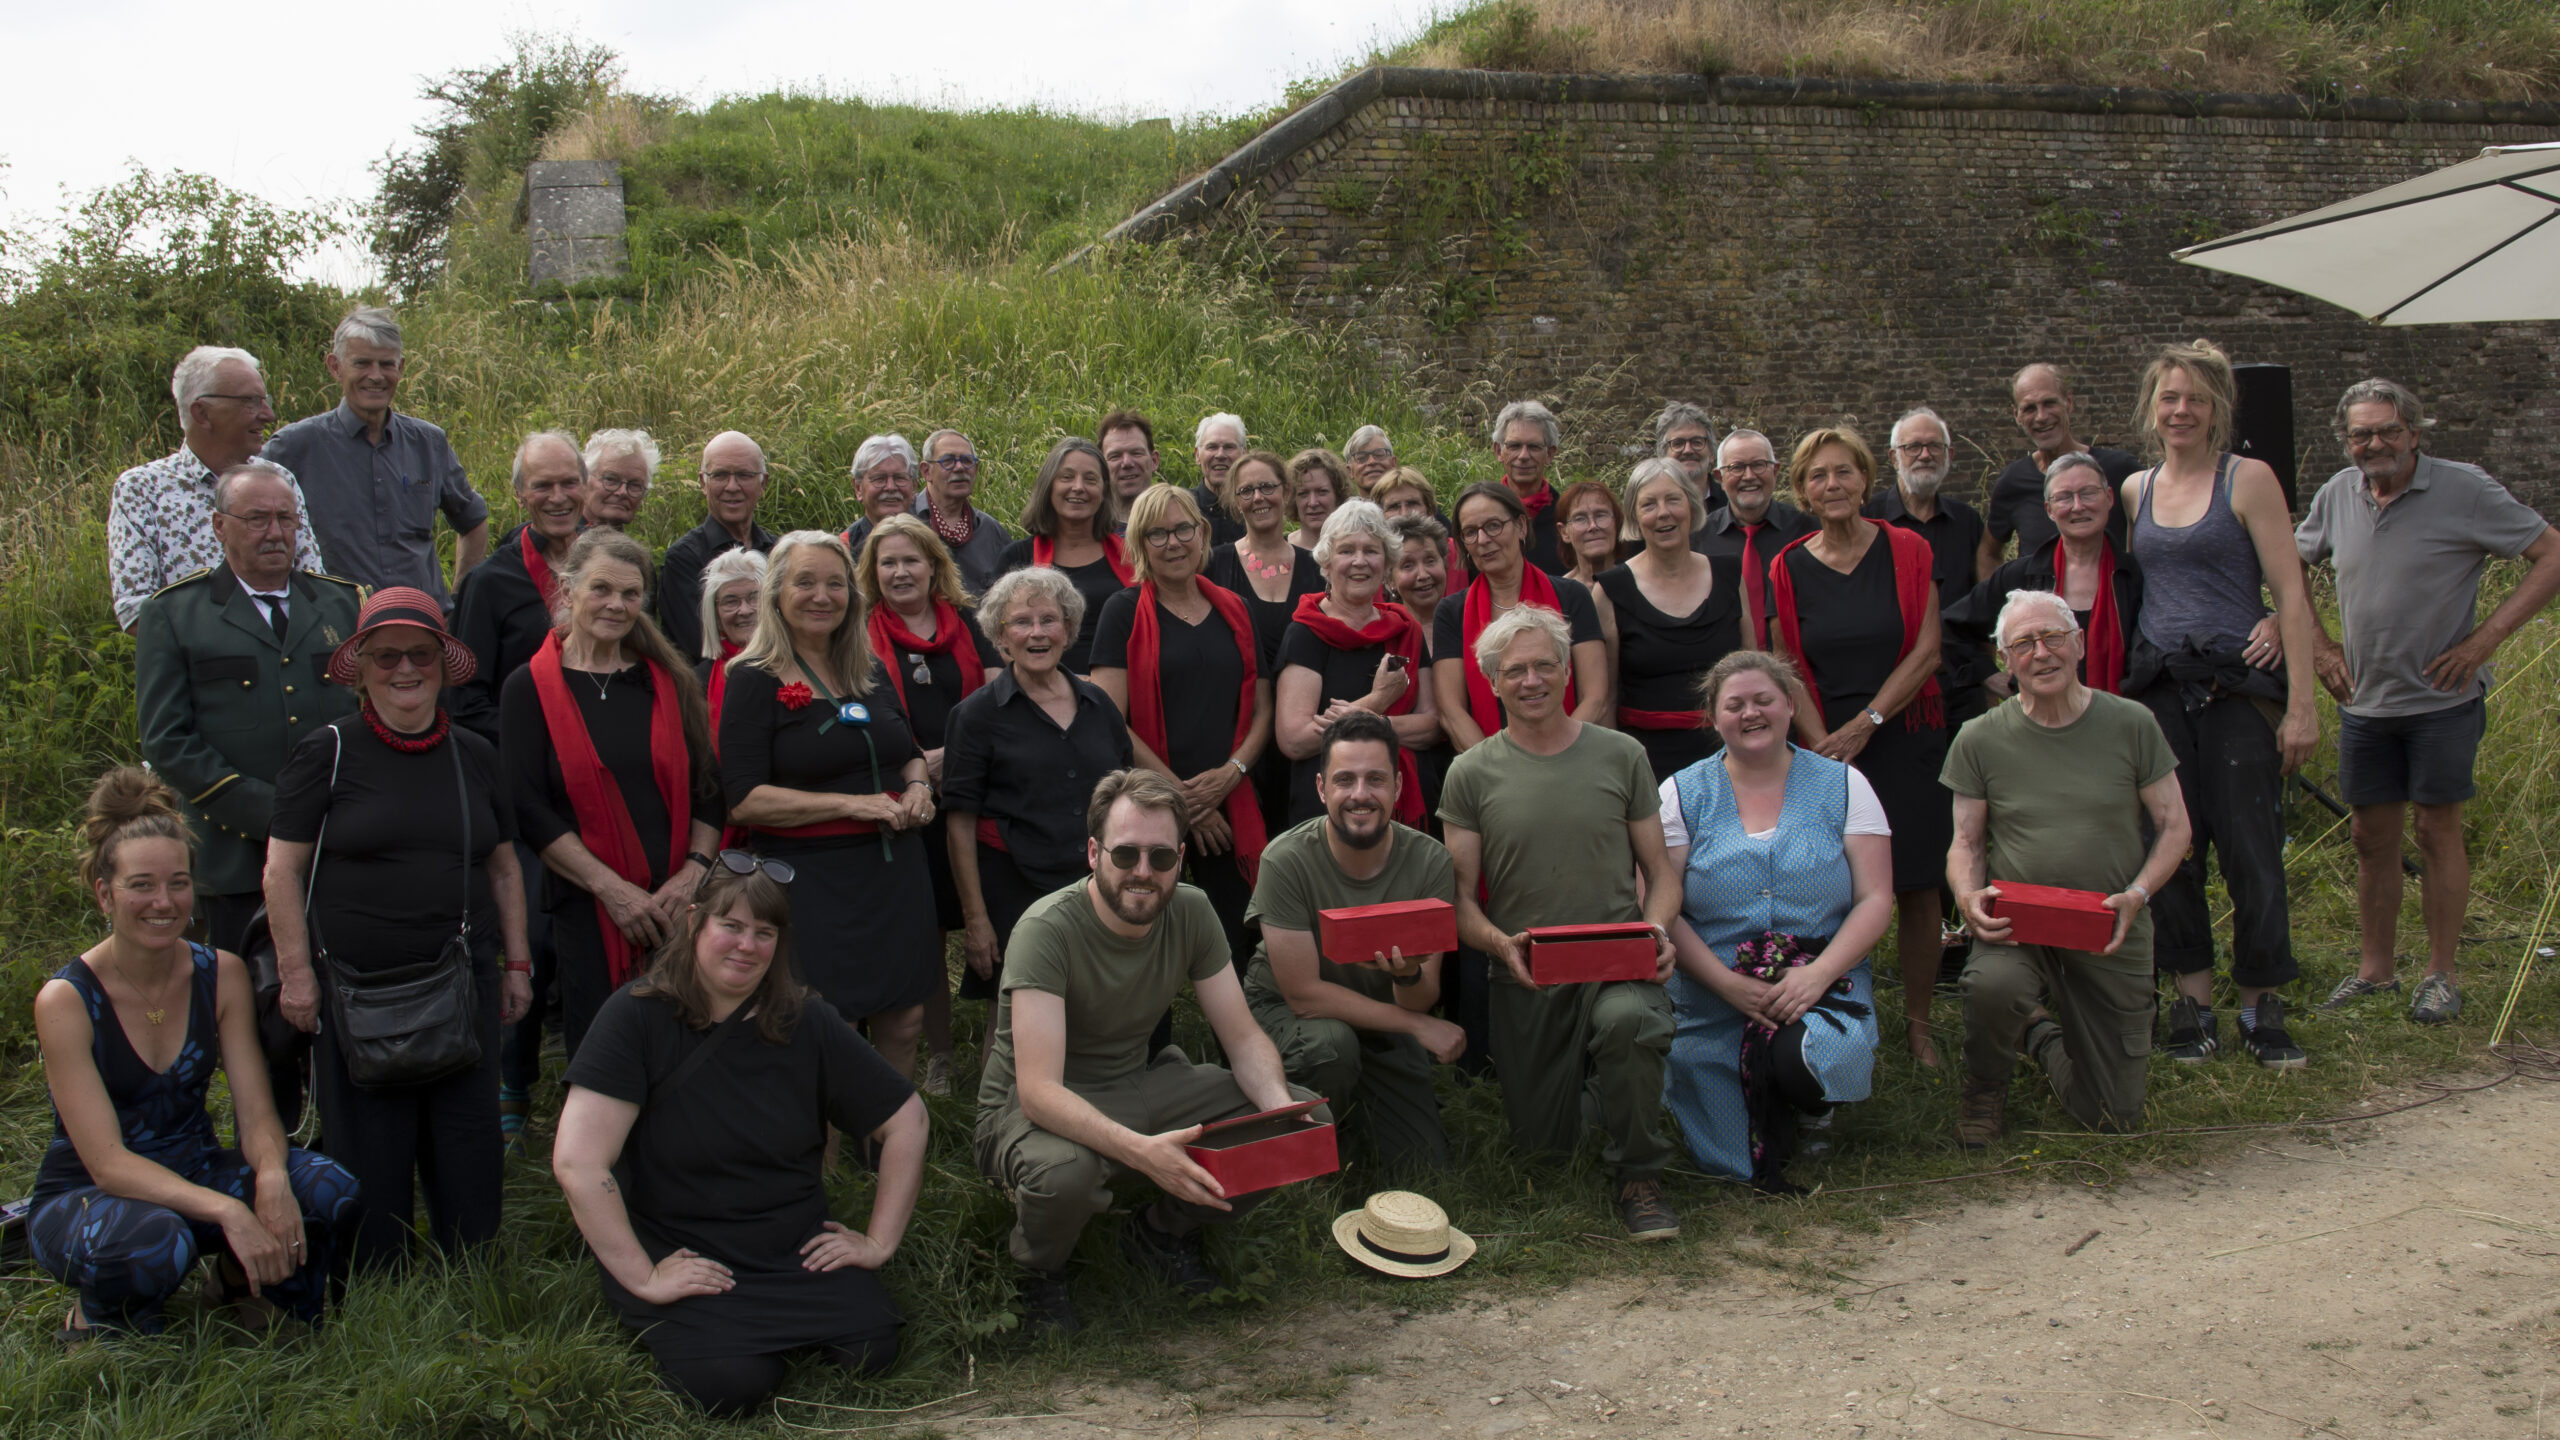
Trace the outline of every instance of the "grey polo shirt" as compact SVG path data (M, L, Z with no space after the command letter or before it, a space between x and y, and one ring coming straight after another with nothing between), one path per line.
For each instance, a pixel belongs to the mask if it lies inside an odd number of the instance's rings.
M362 420L344 403L334 410L293 423L268 440L262 453L291 469L301 481L312 526L333 572L375 588L408 584L446 601L447 588L434 546L433 520L440 509L457 535L486 522L489 508L471 486L441 427L395 411L388 417L381 445L372 444Z
M2428 683L2425 667L2476 628L2480 584L2488 557L2519 555L2549 527L2483 469L2422 454L2408 489L2385 506L2376 504L2360 469L2338 471L2311 499L2295 535L2304 562L2335 561L2345 654L2356 686L2343 711L2368 719L2418 715L2459 706L2486 692L2491 676L2484 666L2464 693L2448 693Z

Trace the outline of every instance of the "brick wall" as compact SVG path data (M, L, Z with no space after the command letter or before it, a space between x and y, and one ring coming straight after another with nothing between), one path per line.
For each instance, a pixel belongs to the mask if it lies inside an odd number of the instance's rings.
M2364 105L2387 118L2304 117L2302 101L1982 87L1800 86L1745 80L1527 77L1370 70L1122 228L1136 239L1252 232L1274 289L1301 317L1357 327L1471 423L1516 393L1554 396L1587 464L1615 466L1661 399L1686 398L1781 437L1847 416L1874 438L1908 405L1934 404L1959 430L1959 484L2023 447L2008 414L2006 379L2027 360L2058 359L2079 376L2082 436L2123 443L2135 379L2156 344L2210 336L2239 360L2292 365L2305 492L2339 465L2328 409L2349 381L2379 373L2415 386L2441 419L2431 450L2484 464L2547 510L2560 503L2560 401L2553 392L2560 324L2381 328L2333 306L2169 260L2177 247L2333 202L2474 155L2482 145L2560 140L2560 112L2549 106Z

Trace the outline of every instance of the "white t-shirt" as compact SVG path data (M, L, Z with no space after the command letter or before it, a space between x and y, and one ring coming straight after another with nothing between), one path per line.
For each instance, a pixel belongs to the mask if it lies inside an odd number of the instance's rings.
M1848 771L1849 789L1844 834L1888 836L1892 833L1886 814L1868 779L1852 766ZM1660 787L1660 816L1665 834L1666 849L1689 846L1690 838L1679 802L1676 780L1665 780ZM1746 833L1747 838L1761 840L1776 832L1773 826L1768 832Z

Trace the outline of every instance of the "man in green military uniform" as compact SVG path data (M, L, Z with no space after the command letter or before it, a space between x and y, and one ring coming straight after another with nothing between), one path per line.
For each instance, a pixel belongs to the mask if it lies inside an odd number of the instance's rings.
M351 581L292 567L303 519L292 483L274 466L254 459L227 469L216 481L212 522L225 562L173 582L142 604L135 626L140 749L146 762L182 797L198 839L194 880L207 942L236 951L260 897L274 778L303 736L358 707L355 693L324 678L328 656L353 629L365 589Z
M1441 843L1392 819L1400 791L1398 745L1391 723L1372 711L1353 709L1326 729L1318 753L1317 792L1326 812L1269 841L1245 922L1261 936L1244 988L1256 1018L1277 1047L1290 1080L1345 1107L1343 1130L1362 1136L1391 1176L1447 1168L1451 1151L1433 1090L1432 1063L1456 1061L1466 1046L1462 1027L1427 1013L1439 997L1443 955L1397 953L1347 965L1322 957L1317 934L1321 910L1418 900L1456 901L1452 860Z

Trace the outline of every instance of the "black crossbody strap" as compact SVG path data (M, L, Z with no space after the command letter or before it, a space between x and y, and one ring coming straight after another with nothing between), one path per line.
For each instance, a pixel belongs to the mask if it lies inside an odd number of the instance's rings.
M316 890L316 880L328 823L329 807L324 807L323 818L315 838L312 859L306 876L305 915L307 946L311 932L311 916ZM333 807L339 770L343 757L343 732L334 724L329 727L334 743L332 768L327 798ZM320 947L311 945L315 951Z
M467 786L459 755L459 742L455 736L448 734L446 741L451 757L461 810L462 860L461 868L462 898L460 934L467 941L470 934L470 871L472 860L470 811Z

